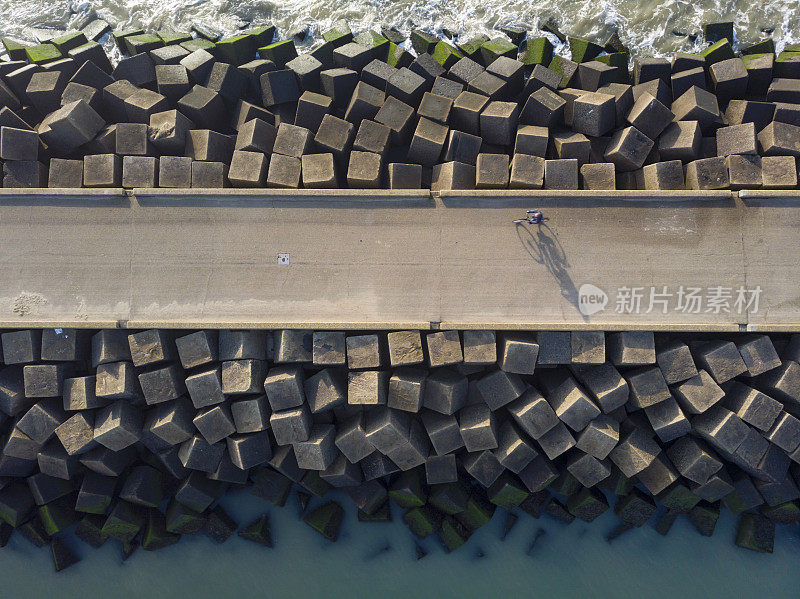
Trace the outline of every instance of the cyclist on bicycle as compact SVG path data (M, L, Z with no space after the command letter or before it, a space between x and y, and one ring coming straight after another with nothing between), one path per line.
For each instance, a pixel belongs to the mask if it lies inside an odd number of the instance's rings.
M527 220L529 224L533 224L540 225L544 220L543 214L540 210L534 209L532 210L527 210L526 212L527 216Z

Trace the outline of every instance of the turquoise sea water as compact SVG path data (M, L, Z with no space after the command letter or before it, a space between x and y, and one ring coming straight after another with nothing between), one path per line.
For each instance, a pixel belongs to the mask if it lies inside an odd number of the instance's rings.
M433 537L422 543L430 552L421 562L415 559L414 541L395 508L391 524L357 522L355 506L343 497L346 515L339 541L332 545L300 520L295 496L291 496L284 508L276 508L242 490L225 497L222 505L243 525L265 512L270 513L274 548L265 548L235 536L220 546L201 533L155 553L139 550L123 564L119 546L110 542L97 551L75 539L73 546L84 560L59 574L54 572L48 549L37 549L17 534L0 553L0 596L11 599L56 597L113 598L291 598L487 598L504 597L570 599L668 599L748 598L775 599L798 597L800 537L797 527L778 526L774 555L762 555L734 546L735 518L724 511L712 538L701 537L687 519L678 519L667 537L661 537L650 525L631 531L609 543L604 538L619 522L610 512L589 525L576 520L568 526L544 516L537 520L523 514L504 542L500 540L506 513L500 511L461 548L448 556ZM539 528L545 531L528 555L528 550Z

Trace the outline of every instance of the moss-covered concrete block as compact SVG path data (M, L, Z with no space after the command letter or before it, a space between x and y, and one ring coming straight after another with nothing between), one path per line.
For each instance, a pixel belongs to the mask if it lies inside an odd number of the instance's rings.
M461 483L456 482L454 483L449 483L433 485L430 488L428 503L440 511L451 516L465 510L469 497L466 490Z
M569 496L566 503L566 507L570 514L583 521L587 522L591 522L609 509L609 504L603 493L596 489L583 487L580 491Z
M344 510L338 503L330 501L308 513L304 518L304 522L310 526L330 541L334 542L337 540L339 532L344 515Z
M454 551L466 543L470 535L468 530L455 519L451 517L445 517L439 530L439 537L446 551L449 553Z
M268 547L273 547L273 543L268 515L264 514L240 530L238 535L245 539L262 545Z
M481 48L483 44L490 41L490 37L482 33L463 42L460 41L456 43L456 47L461 51L464 56L476 61L477 62L482 63L483 59L481 52Z
M712 536L717 522L719 518L720 510L720 502L710 503L704 501L699 503L689 511L688 517L699 533L704 536Z
M308 491L313 495L322 498L330 489L330 485L319 476L319 471L313 470L309 470L302 478L299 483L300 486Z
M774 506L764 505L759 508L760 513L774 522L784 524L792 524L800 522L800 508L797 501L789 501Z
M112 509L107 518L103 526L102 532L107 536L118 540L124 543L133 540L146 523L145 515L139 507L124 501L118 501Z
M410 39L412 46L417 53L418 54L431 53L436 45L439 41L438 37L432 34L418 30L412 30L410 33Z
M251 493L279 507L285 505L293 482L285 476L267 467L255 470L250 477L253 484L250 490Z
M256 43L252 35L242 34L219 40L214 47L214 55L221 61L238 66L250 61L254 57L255 53Z
M530 494L524 485L517 478L512 476L505 471L487 490L488 499L493 504L507 510L513 510L525 501Z
M434 59L435 60L446 69L448 69L456 63L463 55L457 48L446 42L442 41L438 41L435 46L431 54Z
M656 507L651 497L650 497L635 487L631 493L619 499L614 509L615 514L626 523L635 526L643 526L656 511Z
M55 45L47 43L34 46L29 46L25 47L26 56L29 62L33 63L42 64L56 60L62 57L62 54Z
M602 46L589 40L575 37L568 37L568 41L571 53L571 59L577 63L587 62L596 58L603 50Z
M551 63L553 56L553 45L546 36L539 37L525 40L518 55L518 60L528 67L532 67L538 64L546 66Z
M502 56L515 59L518 53L518 46L502 38L498 38L481 44L481 55L484 64L488 66L498 58Z
M697 54L705 59L707 67L718 62L736 57L730 43L727 38L723 38Z
M99 515L89 514L82 518L76 527L75 532L75 536L84 542L95 548L101 547L108 539L107 535L103 534L102 529L105 520L104 516Z
M412 508L404 513L403 520L415 536L419 538L426 538L435 532L441 526L441 514L431 506L425 505L424 506Z
M205 524L205 516L173 500L169 504L167 508L165 527L168 532L176 533L181 535L194 534L203 528Z
M772 553L774 545L775 523L766 517L757 514L747 513L743 513L739 520L735 541L737 546L764 553Z
M422 482L422 474L420 469L414 469L402 473L390 487L388 493L390 498L400 507L406 509L415 507L419 507L425 504L427 500L427 494Z
M142 549L149 551L153 551L175 544L180 540L181 535L167 531L165 516L155 509L149 509L147 516L147 523L144 529L141 542Z
M658 502L667 508L678 513L688 513L700 501L700 497L691 492L687 486L678 482L657 495Z
M30 45L19 40L8 37L3 37L0 41L1 41L8 55L11 60L26 60L27 55L24 49Z
M64 530L79 520L80 516L74 509L75 498L74 495L69 495L38 507L38 515L47 534L52 536Z
M387 500L376 509L370 513L368 513L360 508L357 513L359 523L360 522L390 522L392 518L391 515L391 503Z
M480 494L477 493L470 496L467 502L466 509L454 516L462 526L471 533L483 526L489 523L495 512L495 505L491 503Z
M761 54L775 54L775 42L771 37L743 47L741 49L742 55Z

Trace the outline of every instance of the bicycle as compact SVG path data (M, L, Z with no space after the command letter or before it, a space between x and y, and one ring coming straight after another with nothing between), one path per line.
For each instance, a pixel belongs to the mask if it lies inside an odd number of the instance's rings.
M514 224L521 224L540 225L546 221L550 219L544 216L542 212L534 209L535 210L527 210L526 212L527 216L524 218L513 220Z

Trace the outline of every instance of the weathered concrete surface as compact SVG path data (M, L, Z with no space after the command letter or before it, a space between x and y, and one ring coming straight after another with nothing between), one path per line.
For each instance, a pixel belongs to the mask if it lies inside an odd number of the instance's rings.
M61 190L43 195L8 191L0 194L0 326L257 327L359 328L461 328L550 328L739 330L749 324L763 330L800 330L800 248L796 242L800 216L800 197L772 191L766 198L740 200L729 192L471 192L447 192L433 199L424 191L302 190L290 193L259 190L135 190L127 195L119 190ZM665 315L658 304L647 314L650 286L676 293L679 287L758 287L762 288L758 314L730 312L683 313L674 309L675 296ZM610 295L605 309L587 317L578 311L578 289L590 282ZM644 287L640 314L616 313L616 295L619 287ZM536 206L550 218L543 226L515 225L512 221ZM289 253L289 265L278 265L278 253Z

